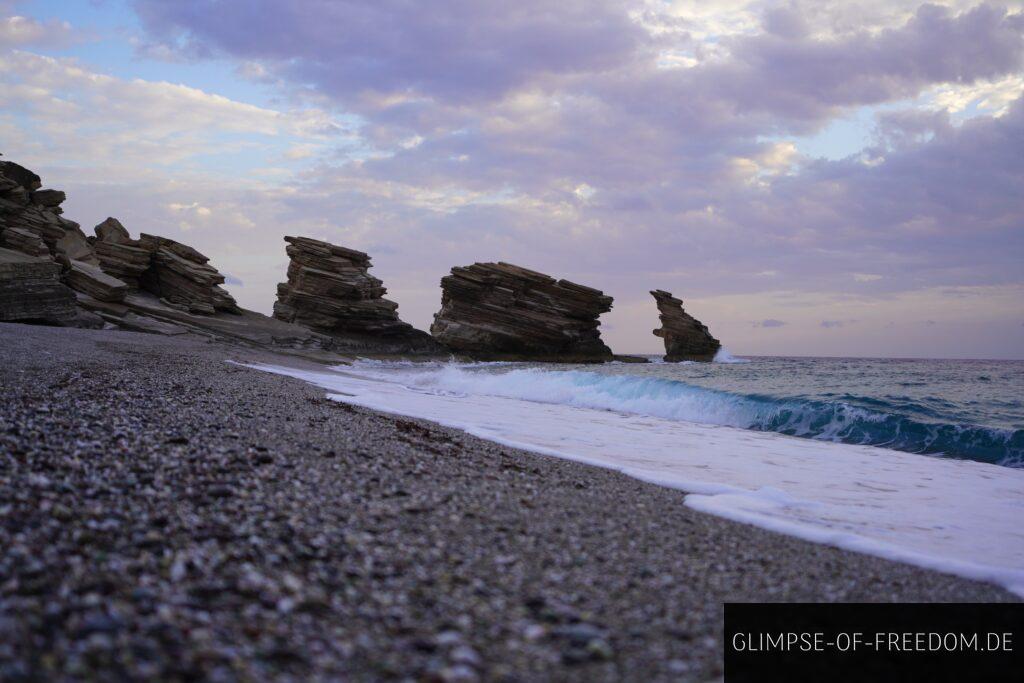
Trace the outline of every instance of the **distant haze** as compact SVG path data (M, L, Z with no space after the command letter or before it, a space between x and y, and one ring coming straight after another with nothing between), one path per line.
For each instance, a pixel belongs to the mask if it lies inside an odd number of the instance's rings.
M112 214L134 233L149 231L187 242L210 256L242 306L269 313L287 264L282 236L300 233L369 252L403 318L425 329L440 304L439 279L454 265L504 260L602 289L616 299L602 326L605 339L618 353L662 351L651 288L671 290L735 354L1024 358L1024 5L968 2L837 1L523 0L518 2L357 0L114 0L0 1L0 150L69 194L64 214L90 228Z

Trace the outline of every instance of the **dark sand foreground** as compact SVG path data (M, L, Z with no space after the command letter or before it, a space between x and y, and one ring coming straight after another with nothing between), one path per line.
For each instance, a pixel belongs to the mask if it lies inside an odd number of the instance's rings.
M999 588L793 539L687 510L681 493L587 466L503 448L448 429L341 405L297 380L230 365L224 359L300 363L192 338L0 324L0 679L423 680L709 680L722 676L722 601L998 601L1015 599Z

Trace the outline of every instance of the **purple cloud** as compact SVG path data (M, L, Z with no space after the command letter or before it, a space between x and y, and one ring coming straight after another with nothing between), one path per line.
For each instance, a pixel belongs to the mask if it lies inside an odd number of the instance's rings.
M399 93L461 101L495 96L546 73L594 72L618 66L639 48L645 32L630 19L625 5L608 0L551 2L537 0L503 3L472 0L414 3L399 0L307 0L300 2L278 2L274 0L141 0L135 4L142 20L156 38L181 46L197 56L225 53L238 58L266 61L279 75L303 83L311 83L320 91L345 102L364 92Z
M859 310L840 310L866 302L896 306L906 293L933 290L931 302L978 295L972 288L1023 286L1018 257L1024 250L1024 104L1018 87L1024 56L1024 15L983 3L960 12L932 5L890 7L876 22L832 3L775 3L759 18L746 12L738 29L685 13L670 17L662 4L628 0L508 3L450 0L416 4L396 1L135 0L154 54L173 54L179 59L223 58L236 61L237 72L270 85L287 103L313 103L331 116L356 122L346 143L321 141L296 174L276 175L265 191L195 190L165 198L165 204L213 206L218 231L198 237L200 221L187 224L208 251L220 240L232 259L243 248L255 264L280 251L280 235L302 231L370 251L407 315L426 321L436 307L436 282L452 264L501 258L600 287L617 297L610 327L628 333L643 316L651 287L667 287L691 301L734 295L765 299L747 310L731 309L737 334L756 326L788 326L833 339L884 326ZM809 159L800 153L800 139L853 115L875 119L875 133L864 149L843 159ZM246 269L240 257L227 265L246 281L245 297L270 301L276 277ZM798 309L811 296L831 297L821 310ZM6 105L14 111L26 97L8 87ZM940 90L964 101L959 110L938 100ZM998 85L1000 106L980 107ZM169 230L181 225L181 211L167 217ZM139 97L140 116L153 110L147 97ZM147 149L127 136L125 150ZM239 109L240 127L254 116ZM1016 309L1004 311L1003 319L1018 320ZM835 9L843 20L821 19ZM230 229L219 215L237 217ZM826 331L845 323L843 335Z
M1024 51L1024 15L1007 13L1005 9L983 4L959 15L937 5L923 4L903 26L887 29L876 35L860 30L837 40L819 40L795 30L781 34L770 31L734 41L734 60L711 70L718 78L722 90L729 93L741 107L753 110L766 109L791 115L814 116L820 107L871 104L914 95L927 84L949 82L965 83L1006 73L1020 68ZM787 11L778 10L768 15L769 19Z

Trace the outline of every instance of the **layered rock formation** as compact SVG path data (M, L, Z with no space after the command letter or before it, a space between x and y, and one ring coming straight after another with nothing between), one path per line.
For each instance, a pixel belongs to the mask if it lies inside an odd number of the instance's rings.
M225 278L208 264L209 259L190 247L165 238L143 234L140 240L133 240L126 229L115 219L109 218L95 228L96 238L87 238L78 224L63 217L60 205L66 197L63 191L41 188L41 180L35 173L11 161L1 161L0 166L0 246L30 256L49 260L57 264L61 281L87 298L105 302L121 302L133 291L148 292L163 300L167 305L198 314L210 315L220 311L236 313L239 309L230 295L220 287ZM24 297L33 296L27 289Z
M41 257L50 257L49 249L40 237L34 233L20 228L9 227L0 230L0 244L4 244L13 250L30 256Z
M73 260L68 263L68 268L64 276L65 281L72 289L101 301L112 302L120 302L124 300L129 290L128 285L122 281L105 273L101 268L82 261Z
M722 345L711 335L707 327L684 311L681 300L672 296L668 291L656 290L651 292L655 299L659 310L662 327L653 331L655 335L664 338L666 353L664 357L666 362L693 361L711 362Z
M0 161L0 321L19 321L55 324L73 324L78 316L75 294L62 281L62 273L69 262L69 255L90 257L88 242L77 224L62 217L59 204L64 200L64 193L53 190L42 190L40 177L24 167L9 161Z
M149 248L143 247L139 241L132 239L126 228L115 218L109 217L94 228L96 236L92 243L101 267L105 272L121 280L131 288L136 289L140 288L140 278L150 267L152 252Z
M208 263L209 259L193 248L170 239L141 233L139 243L142 248L151 253L150 267L140 275L142 288L160 297L171 304L184 305L191 313L210 314L219 311L234 313L239 312L236 302L221 286L226 278Z
M312 248L313 241L303 242L295 271L294 291L281 302L281 315L298 324L242 310L221 286L225 279L198 250L173 240L145 233L135 240L120 222L110 217L95 227L95 237L85 237L78 224L62 217L63 191L43 189L39 176L18 164L0 160L0 321L23 321L94 327L106 325L128 330L170 335L194 334L226 342L335 361L338 353L383 354L441 352L434 339L397 319L396 304L380 298L384 291L380 281L365 274L370 260L358 252Z
M51 324L66 324L76 317L75 294L60 281L61 265L48 258L40 258L9 249L0 248L0 322L39 322Z
M63 217L60 205L67 198L61 190L41 189L41 180L35 173L11 161L0 161L0 247L45 262L44 267L30 260L30 265L6 266L4 273L5 310L12 311L3 319L12 319L13 311L25 309L19 316L35 319L36 303L46 308L45 299L56 297L55 290L48 295L42 293L56 271L56 283L77 293L78 307L88 309L100 303L121 303L130 295L155 295L167 306L192 313L209 315L222 311L237 313L239 309L230 295L219 286L224 280L203 255L191 248L168 239L149 235L135 241L116 219L109 218L96 227L96 238L87 237L78 224ZM14 271L47 273L43 278L12 276ZM96 316L75 314L71 318L81 317L93 323ZM68 316L57 315L38 319L63 319ZM12 303L17 297L24 300L20 305Z
M611 309L613 299L598 290L506 263L477 263L467 267L457 267L442 279L442 307L436 315L430 331L438 341L451 350L482 360L524 360L576 362L600 362L612 359L612 353L600 339L598 317Z
M44 190L39 176L18 164L0 160L0 320L92 327L112 326L126 330L168 335L193 334L229 343L265 348L336 362L338 352L379 353L409 353L412 343L396 344L391 336L383 342L372 334L358 340L316 332L311 329L238 308L233 298L221 287L225 277L210 265L208 258L188 245L145 233L135 240L118 220L110 217L95 227L95 237L86 237L77 224L62 217L61 205L66 196L59 190ZM421 346L438 348L429 335L420 332Z
M0 239L4 247L34 256L47 256L59 260L83 260L94 265L98 263L84 234L76 222L63 218L60 204L64 199L64 193L56 190L41 190L41 181L38 175L15 163L8 161L0 161Z
M286 283L278 284L278 299L274 306L274 317L282 321L303 325L326 334L353 339L361 337L378 339L389 345L405 346L408 351L439 351L430 336L398 318L398 304L382 297L387 292L381 280L368 274L371 264L370 257L365 253L310 238L288 236L286 251L290 259Z

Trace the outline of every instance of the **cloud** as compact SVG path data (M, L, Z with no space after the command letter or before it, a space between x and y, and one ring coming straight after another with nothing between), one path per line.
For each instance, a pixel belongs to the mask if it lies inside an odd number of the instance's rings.
M1007 112L1012 102L1018 98L1024 89L1024 75L1018 73L991 80L983 80L970 84L951 83L938 86L927 93L926 103L938 111L947 111L954 114L963 112L973 106L984 113L1000 116Z
M787 322L776 319L764 319L764 320L752 323L752 327L769 328L777 328L785 326Z
M617 297L609 337L633 350L656 349L650 329L649 288L671 289L697 308L712 329L798 344L803 334L838 349L839 339L884 328L863 306L894 312L915 292L929 292L921 317L941 318L949 291L1019 284L1024 218L1024 103L1020 96L1024 27L1021 12L960 0L943 7L905 1L752 3L643 0L549 3L346 1L140 0L134 3L146 29L138 55L183 62L214 58L279 98L260 107L182 84L112 78L85 63L22 52L0 52L0 135L7 154L54 178L74 178L67 167L101 169L105 185L88 185L89 198L69 200L69 207L88 215L120 211L101 202L122 203L137 218L198 243L246 281L246 303L266 310L282 265L281 235L303 233L369 250L404 314L422 324L436 308L437 280L453 265L502 258L601 288ZM812 159L801 153L801 140L853 116L872 129L863 148L844 158ZM771 335L750 335L750 324L769 311L789 322ZM828 297L828 305L795 306L810 294ZM835 335L824 322L863 321ZM758 301L757 309L736 303L732 295Z
M68 22L53 20L44 22L31 18L17 15L3 16L4 7L0 3L0 49L33 46L59 47L70 43L72 38L72 27Z
M127 80L100 73L74 61L14 50L0 53L0 123L16 116L28 117L32 123L31 135L4 136L9 157L18 154L40 160L53 159L61 164L74 159L87 159L92 164L103 163L106 173L152 172L155 165L177 165L203 155L247 154L255 150L283 150L296 143L322 146L343 137L344 128L323 110L279 111L241 102L181 84L137 79Z
M479 121L480 107L531 94L563 108L557 119L584 108L633 119L638 125L672 129L690 136L701 131L723 135L810 131L845 106L872 104L914 96L937 83L967 85L1018 71L1024 51L1021 15L983 4L961 13L929 4L883 16L890 23L871 31L824 11L816 20L832 30L812 30L805 20L813 5L773 8L760 17L764 31L756 31L756 18L746 12L734 26L706 22L725 13L715 6L699 22L700 9L688 3L669 8L637 1L490 3L450 0L414 6L397 0L359 2L212 0L141 0L135 4L153 40L190 56L225 55L239 59L255 77L306 86L388 126L397 124L423 134ZM690 69L661 69L664 54L692 53ZM701 39L691 29L735 30Z
M1006 154L1021 131L1018 108L1008 105L1000 120L983 117L957 128L934 102L927 111L883 114L875 142L862 158L818 162L803 159L784 135L815 131L847 108L912 98L942 86L973 87L1017 73L1022 63L1022 17L985 4L959 10L909 4L872 6L867 25L835 5L820 11L813 2L759 16L739 7L733 15L688 4L669 9L646 5L628 46L616 43L598 57L540 65L495 36L494 84L481 87L459 41L451 48L421 42L420 33L435 26L411 9L391 38L407 38L406 53L382 56L386 76L371 83L357 66L391 44L368 32L365 45L348 42L349 26L337 22L337 42L312 23L317 14L280 7L268 10L281 30L264 46L258 24L246 31L207 13L188 11L189 2L144 15L155 36L172 36L195 53L227 54L261 66L260 76L306 85L366 119L362 134L382 152L355 164L321 165L309 176L310 208L336 218L350 240L373 234L376 242L416 242L457 262L500 257L571 275L622 296L640 296L652 278L689 296L760 289L765 273L791 287L842 291L849 276L882 292L955 282L981 284L1013 278L1010 254L1019 253L1020 235L1013 227L1024 207L1006 184L1020 178L1021 160ZM631 5L600 5L600 24L622 26ZM686 54L686 68L658 68L661 54ZM551 25L544 30L569 43L573 29ZM503 7L478 3L477 11L502 17ZM385 3L374 17L390 16L395 6ZM418 68L410 70L402 62L415 52ZM441 17L458 4L439 3ZM290 47L293 36L303 36L302 47ZM496 23L483 21L482 35ZM956 160L977 159L968 168ZM979 229L987 239L970 240ZM868 262L876 272L859 272Z
M252 61L261 60L281 77L315 84L320 91L340 99L374 93L400 93L412 96L464 101L495 97L546 74L570 74L615 68L635 54L645 34L630 18L623 3L610 0L548 2L544 0L523 0L513 3L490 3L473 0L448 0L423 4L393 0L280 3L272 0L185 0L171 3L145 0L135 5L154 38L195 55L222 53Z

